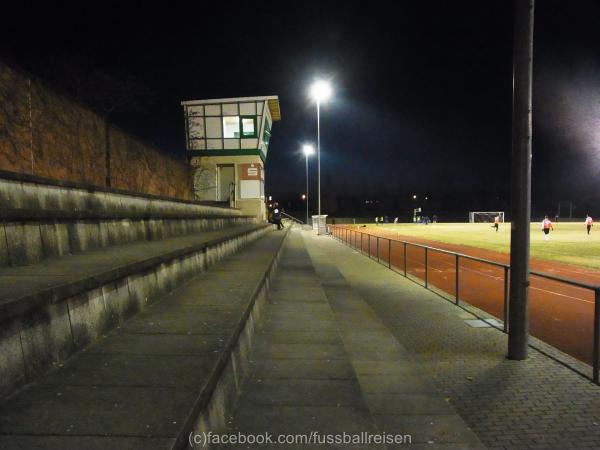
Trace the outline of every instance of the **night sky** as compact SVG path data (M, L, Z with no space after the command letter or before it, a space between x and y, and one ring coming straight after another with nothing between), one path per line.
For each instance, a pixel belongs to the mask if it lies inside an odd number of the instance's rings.
M412 194L430 198L423 206L443 217L467 218L467 210L509 210L512 72L512 1L404 1L391 2L267 2L188 2L157 9L142 1L133 6L105 3L54 4L45 11L30 4L4 15L0 47L5 57L90 103L101 102L93 85L98 75L128 83L136 99L112 115L116 124L173 154L185 155L181 100L277 94L280 99L283 121L275 123L267 163L267 193L285 201L304 192L304 159L298 150L303 143L316 141L316 108L308 97L308 87L315 78L331 79L335 92L331 101L322 107L322 188L325 209L339 215L367 213L406 215L413 205ZM541 0L536 5L534 48L533 214L555 214L558 200L572 200L576 206L575 215L600 214L599 170L600 166L600 2ZM375 207L365 207L365 200L379 200ZM311 179L315 182L315 158L311 163Z

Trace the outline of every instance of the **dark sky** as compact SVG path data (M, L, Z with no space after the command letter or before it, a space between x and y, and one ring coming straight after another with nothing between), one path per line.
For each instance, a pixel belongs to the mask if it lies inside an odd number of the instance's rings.
M382 199L382 208L409 209L411 193L429 197L432 209L466 215L467 210L509 209L512 65L512 1L404 1L391 2L366 1L272 2L201 1L170 4L160 9L140 1L133 6L105 3L53 4L42 9L29 3L3 19L0 44L4 54L27 68L72 90L66 71L101 72L139 87L138 108L124 108L113 117L117 124L172 153L185 154L181 100L279 94L283 120L275 124L267 164L267 193L280 197L295 196L304 190L304 161L298 150L302 143L316 141L316 111L307 94L309 83L320 76L331 80L336 94L322 109L322 191L330 208L352 209L350 205L368 199ZM533 203L536 214L555 213L558 200L574 200L582 216L587 209L600 215L598 180L600 160L600 2L541 0L535 5ZM313 180L316 166L310 163Z

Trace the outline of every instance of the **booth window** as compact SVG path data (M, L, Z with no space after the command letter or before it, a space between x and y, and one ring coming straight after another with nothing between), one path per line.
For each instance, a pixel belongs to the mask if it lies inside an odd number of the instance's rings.
M240 120L239 116L224 116L223 119L223 138L240 138Z
M270 125L268 120L266 120L263 134L263 140L264 144L268 147L271 135L271 130Z
M243 117L241 118L242 128L242 137L256 137L256 118L254 117Z

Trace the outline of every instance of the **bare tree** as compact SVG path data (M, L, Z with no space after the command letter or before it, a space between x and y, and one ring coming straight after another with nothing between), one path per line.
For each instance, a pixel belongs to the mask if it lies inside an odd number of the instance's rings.
M215 199L217 185L216 180L216 167L210 167L205 165L193 164L193 176L192 180L193 184L194 199L199 200L215 200ZM210 195L212 190L215 192L212 196ZM212 198L206 198L211 196Z

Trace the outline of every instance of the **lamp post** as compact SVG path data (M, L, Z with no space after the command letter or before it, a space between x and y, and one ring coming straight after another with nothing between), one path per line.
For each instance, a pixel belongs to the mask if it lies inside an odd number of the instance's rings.
M308 157L314 154L314 147L311 145L306 144L305 146L304 144L302 149L305 156L306 170L306 223L308 226L309 208L309 204L308 206L309 198L309 194L308 196L309 191L308 178Z
M310 95L312 99L316 101L317 107L317 156L318 188L318 215L321 216L321 201L320 178L320 106L321 102L326 101L331 95L331 87L328 82L320 80L313 83L310 89Z

